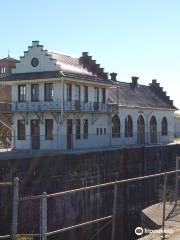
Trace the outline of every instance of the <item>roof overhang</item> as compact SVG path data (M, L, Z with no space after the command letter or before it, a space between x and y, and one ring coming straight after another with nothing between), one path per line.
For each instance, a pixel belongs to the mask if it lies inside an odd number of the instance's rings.
M174 107L175 108L171 107L173 108L159 107L158 108L147 106L148 107L138 106L133 106L123 105L119 104L118 107L119 108L134 109L149 110L151 110L156 111L154 110L161 111L170 111L174 112L178 110L178 109ZM115 103L108 103L108 105L117 105L117 103L113 102Z

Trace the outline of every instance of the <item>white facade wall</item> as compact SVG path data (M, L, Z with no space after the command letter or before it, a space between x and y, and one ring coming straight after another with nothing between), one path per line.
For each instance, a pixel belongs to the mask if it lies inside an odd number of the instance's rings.
M81 119L81 139L77 140L76 137L76 128L75 119L80 117L73 114L68 116L68 119L73 119L73 135L72 137L73 149L100 148L103 147L112 147L110 146L119 147L129 145L137 145L137 120L140 114L144 117L145 123L145 143L150 145L150 117L155 116L157 123L157 143L160 144L165 143L163 144L169 143L174 141L174 119L172 111L152 111L148 110L142 111L135 109L119 108L119 114L121 125L121 131L120 138L112 138L111 130L112 126L108 114L99 114L97 119L93 125L92 120L92 114L82 114ZM64 121L63 124L57 123L53 120L53 140L45 140L45 131L44 120L42 124L40 122L40 148L46 150L50 149L61 150L67 150L67 120ZM13 132L16 137L15 148L18 149L31 149L31 142L30 119L38 119L34 113L29 114L28 124L26 124L26 141L17 141L17 120L22 119L22 116L17 113L14 116L13 128ZM125 137L125 119L128 115L132 116L133 122L133 137ZM168 136L161 136L161 122L164 115L167 119L168 123ZM89 126L89 130L88 139L83 139L83 120L88 118ZM43 119L54 119L50 113L44 113ZM102 135L97 135L97 128L102 128ZM104 128L106 129L106 133L104 135Z
M26 52L24 52L24 57L20 57L20 62L16 64L16 68L11 71L14 73L20 73L35 72L54 71L59 70L62 68L58 65L56 65L56 60L52 60L51 58L52 57L47 55L47 51L43 50L43 46L39 47L38 44L40 43L36 42L33 42L33 46L32 47L28 47L28 51ZM33 58L35 58L36 56L39 60L39 64L37 67L33 67L31 64L32 57Z
M180 138L180 118L175 118L175 123L174 127L175 131L175 136L176 138Z

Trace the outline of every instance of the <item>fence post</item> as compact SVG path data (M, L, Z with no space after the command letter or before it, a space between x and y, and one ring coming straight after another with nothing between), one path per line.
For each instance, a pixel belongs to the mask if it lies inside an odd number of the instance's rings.
M167 176L169 175L165 174L164 177L163 193L163 215L162 228L162 232L163 236L162 234L162 240L166 239L165 238L165 212L166 214L165 210L166 204L166 199L167 185Z
M15 177L17 178L14 178L13 187L13 208L12 212L13 210L12 217L12 240L15 240L16 239L16 235L18 230L18 211L19 195L19 178Z
M46 240L47 238L46 233L47 235L47 198L46 194L47 196L46 192L43 192L41 202L41 224L42 224L41 228L41 232L42 240Z
M116 222L117 206L117 195L118 191L116 190L118 190L118 186L117 182L115 182L114 187L114 195L113 204L113 208L112 223L112 233L111 240L115 240L115 234L116 226Z
M175 201L176 203L178 199L179 187L179 172L177 172L178 169L179 171L180 167L179 165L180 165L179 162L180 162L180 158L178 157L176 157L176 184L175 187L176 187L175 192Z

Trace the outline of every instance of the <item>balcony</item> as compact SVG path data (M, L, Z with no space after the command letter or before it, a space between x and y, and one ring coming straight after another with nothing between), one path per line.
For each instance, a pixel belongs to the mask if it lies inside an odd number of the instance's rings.
M22 102L4 103L0 103L0 112L58 112L62 110L62 107L64 112L85 112L90 113L88 112L106 113L112 110L108 105L104 103L90 102L81 102L76 100L74 101L65 101L63 105L60 101L44 102L46 101L32 102Z

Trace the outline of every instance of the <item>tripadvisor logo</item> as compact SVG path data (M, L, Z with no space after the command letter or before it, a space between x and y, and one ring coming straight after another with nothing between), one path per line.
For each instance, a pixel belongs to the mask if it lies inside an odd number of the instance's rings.
M138 227L135 229L135 233L138 237L139 236L143 235L143 228L142 227Z

